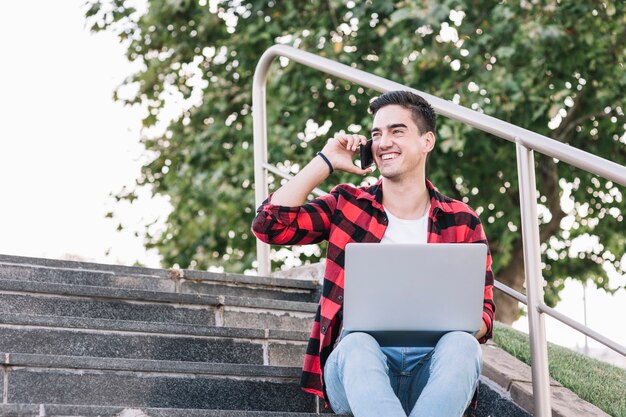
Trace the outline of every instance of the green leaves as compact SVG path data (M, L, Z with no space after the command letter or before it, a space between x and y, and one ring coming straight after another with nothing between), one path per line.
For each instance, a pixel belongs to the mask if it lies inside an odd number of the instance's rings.
M156 157L145 166L138 184L152 186L153 193L170 196L174 208L162 235L153 235L148 244L159 249L166 263L202 269L219 264L238 273L253 266L256 244L249 230L254 211L251 99L253 71L263 51L275 43L284 43L366 70L614 160L626 165L626 146L624 142L626 74L626 11L612 2L511 2L459 0L427 3L384 0L361 2L318 1L302 2L268 1L149 1L147 12L141 16L123 1L90 1L85 9L91 30L110 30L127 42L129 59L144 65L124 83L138 85L138 92L126 102L139 103L149 109L143 125L156 127L173 97L179 97L180 114L165 129L144 131L146 150ZM542 225L544 252L554 251L556 257L544 259L548 301L555 303L565 277L590 278L607 289L608 279L601 260L619 257L626 250L622 217L626 211L626 202L614 196L611 202L603 195L617 188L561 163L538 159L538 185L546 212ZM438 147L429 160L429 176L444 193L467 202L479 212L491 242L496 273L509 271L498 278L521 289L520 269L506 269L521 256L520 228L515 146L456 122L439 118ZM304 166L335 131L357 125L367 132L371 122L366 106L375 93L294 63L276 62L272 65L267 87L269 160L295 172L294 166ZM569 253L577 237L586 234L599 237L603 249ZM337 181L360 182L361 178L337 173L324 188ZM306 131L311 121L332 128L319 134ZM564 208L559 199L570 186L573 206ZM270 189L275 190L281 181L271 176ZM315 261L318 257L299 255L302 261ZM594 209L582 214L582 205L589 204ZM623 275L626 265L618 264L617 271Z

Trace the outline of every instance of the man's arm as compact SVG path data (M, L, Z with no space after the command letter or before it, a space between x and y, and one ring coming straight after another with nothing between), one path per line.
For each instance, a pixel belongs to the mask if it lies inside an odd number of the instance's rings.
M257 210L257 214L252 224L252 230L256 237L266 243L282 245L307 244L318 243L328 238L331 219L336 203L336 196L332 193L305 204L306 198L330 173L330 168L322 157L318 155L293 178L283 185L264 202ZM358 144L365 141L364 136L352 135L341 135L329 141L322 151L334 169L360 174L367 174L371 170L361 170L353 164L352 158L358 148Z
M330 168L321 156L318 155L308 164L293 178L279 188L271 197L271 204L290 207L299 206L303 204L310 193L327 178L330 173ZM365 144L367 139L361 135L352 135L338 134L325 145L321 152L324 154L331 164L334 170L338 170L352 173L362 175L369 173L371 169L361 169L354 165L353 158L360 144Z

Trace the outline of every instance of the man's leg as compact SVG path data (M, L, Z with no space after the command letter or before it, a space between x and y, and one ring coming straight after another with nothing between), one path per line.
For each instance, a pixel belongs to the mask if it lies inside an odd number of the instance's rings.
M425 385L411 412L409 417L461 417L472 399L480 374L482 362L482 353L478 341L470 334L463 332L452 332L443 336L437 344L429 361L420 372L419 378Z
M388 371L387 358L381 351L380 346L372 336L364 333L351 333L344 337L330 355L325 365L324 372L324 377L326 389L333 411L338 414L351 414L357 417L407 417L401 405L391 386Z

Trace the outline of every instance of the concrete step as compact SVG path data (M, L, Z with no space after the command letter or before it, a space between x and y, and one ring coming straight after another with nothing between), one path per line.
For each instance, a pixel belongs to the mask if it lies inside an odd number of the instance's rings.
M117 274L111 271L101 270L79 269L64 267L54 267L24 264L20 264L0 263L0 279L10 280L73 284L82 285L137 289L151 291L176 292L176 285L175 281L170 279L152 276Z
M271 277L262 277L189 270L173 270L140 268L79 262L19 257L0 255L0 279L39 282L60 283L155 291L200 294L225 295L305 302L317 302L319 298L319 283L315 280L301 280Z
M310 281L271 277L262 277L228 274L221 274L197 271L182 271L185 275L180 280L179 291L183 293L202 294L212 294L229 295L245 297L265 298L279 300L318 303L320 295L321 287L317 281Z
M120 407L35 404L0 404L0 417L38 417L42 416L59 417L142 417L284 417L318 417L318 413L307 413L252 411L222 410L185 409L159 408L142 408ZM532 417L529 413L519 407L489 383L486 384L483 378L479 398L479 408L471 414L475 417Z
M34 354L120 358L200 362L250 364L280 366L300 366L306 349L306 334L298 332L270 331L250 329L198 326L162 325L149 323L77 318L61 318L8 314L3 316L0 326L0 351Z
M0 280L0 314L11 313L41 315L45 316L84 317L152 322L197 324L217 326L304 331L308 331L317 306L311 303L243 297L172 293L120 288L115 288L55 283L8 280Z
M4 353L1 356L4 404L45 404L131 407L182 408L218 410L246 410L300 412L315 412L317 407L315 398L302 392L298 385L300 368L253 365L244 365L101 358Z
M260 411L218 410L159 408L108 406L63 405L53 404L0 404L0 417L38 417L42 416L57 417L152 417L296 417L315 417L320 415L316 413L276 412ZM470 414L476 417L532 417L529 413L519 407L514 403L489 381L482 378L481 390L479 396L479 407Z
M264 339L299 342L308 341L309 332L292 331L269 329L257 329L233 327L223 327L174 323L162 323L75 317L62 317L22 314L6 313L1 316L2 323L19 327L34 327L104 330L162 334L196 336L245 338L250 339Z
M0 417L38 417L42 416L53 417L319 417L318 413L280 412L258 411L216 410L190 409L156 408L145 408L94 406L87 406L44 404L28 404L22 405L0 404Z
M167 278L169 270L140 267L133 267L118 265L111 265L88 262L29 257L0 254L0 264L16 264L21 265L44 266L55 268L74 269L78 269L109 272L121 275L133 275L151 277Z
M532 417L532 414L520 407L512 401L510 395L506 392L501 387L482 375L480 379L480 384L477 409L472 411L475 417Z

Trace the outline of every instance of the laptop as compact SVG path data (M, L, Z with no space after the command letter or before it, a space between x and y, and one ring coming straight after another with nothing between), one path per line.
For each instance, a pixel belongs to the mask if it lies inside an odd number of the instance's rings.
M487 245L479 243L425 244L401 244L351 243L346 246L343 318L343 335L352 332L365 332L375 337L381 346L402 346L433 347L442 335L451 331L463 331L475 334L481 329L484 291Z

